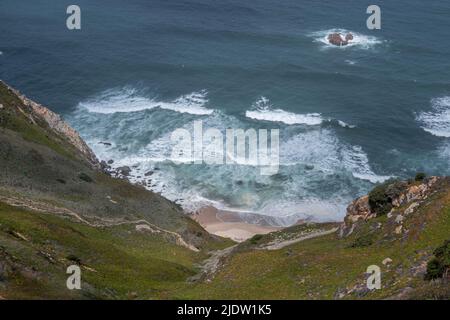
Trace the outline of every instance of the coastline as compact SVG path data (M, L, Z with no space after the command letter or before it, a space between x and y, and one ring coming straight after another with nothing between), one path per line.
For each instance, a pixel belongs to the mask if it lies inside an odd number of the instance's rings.
M206 206L194 213L190 214L190 217L196 221L210 233L219 236L229 238L237 242L242 242L252 237L257 234L265 234L282 229L282 227L278 227L267 225L246 222L237 212L222 210L216 208L212 206Z

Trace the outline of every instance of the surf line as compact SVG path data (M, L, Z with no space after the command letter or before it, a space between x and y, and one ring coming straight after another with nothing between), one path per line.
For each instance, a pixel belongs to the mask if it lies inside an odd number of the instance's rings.
M179 128L172 132L170 141L174 144L172 148L171 159L174 163L185 163L215 165L245 165L259 167L261 175L273 175L279 172L279 129L270 129L270 145L269 147L268 129L259 129L258 131L252 128L246 130L240 129L226 129L225 137L220 130L216 128L209 128L203 131L203 121L194 121L193 134L188 130L183 128Z

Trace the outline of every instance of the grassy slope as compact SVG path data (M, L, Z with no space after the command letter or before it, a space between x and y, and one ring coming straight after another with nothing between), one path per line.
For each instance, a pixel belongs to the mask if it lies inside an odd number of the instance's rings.
M114 179L92 167L66 139L52 131L44 121L35 115L4 85L0 83L0 163L2 169L0 176L0 197L10 200L15 199L26 205L38 203L52 208L51 212L63 208L74 212L91 222L106 221L116 222L143 219L161 228L180 234L184 240L200 249L198 253L176 244L176 239L165 233L137 232L133 224L99 228L75 222L63 217L11 207L0 201L0 296L8 298L127 298L130 292L136 293L138 298L169 298L178 287L187 285L186 279L196 272L198 263L207 257L207 252L231 245L231 241L211 236L193 220L187 217L177 205L151 192L122 180ZM66 289L66 266L73 263L66 259L70 254L79 257L83 263L97 271L84 270L83 278L85 286L81 292L73 292ZM91 177L91 182L79 178L81 173ZM23 235L27 240L22 239L17 234Z
M132 292L139 298L172 298L171 292L186 285L186 278L196 273L196 264L206 257L205 253L192 251L166 241L163 237L146 232L136 232L133 225L128 225L100 228L95 228L55 216L27 211L0 204L0 247L10 255L16 257L18 264L26 267L18 267L8 278L5 283L0 282L0 295L9 298L80 298L84 297L109 298L129 298ZM66 290L66 276L65 272L67 265L76 264L68 259L71 255L80 259L82 265L86 265L89 269L82 268L82 292Z
M408 234L396 235L393 231L396 224L385 216L373 219L356 233L345 239L340 239L334 234L304 241L276 251L254 250L249 242L243 245L244 249L235 253L213 280L209 283L203 283L184 293L185 298L272 299L330 299L337 298L341 292L348 292L340 298L384 298L391 297L407 287L416 288L423 291L416 297L433 298L432 288L424 289L428 285L423 279L423 268L434 250L450 237L450 192L448 179L438 192L405 221L404 228L409 230ZM368 266L374 264L380 266L382 271L382 290L369 291L365 289L365 273ZM370 237L374 244L364 247L351 247L358 237ZM389 256L393 261L390 266L383 266L382 261ZM274 236L269 235L262 238L258 244L264 243ZM443 294L450 298L448 285ZM347 294L352 288L356 289L353 293ZM380 230L374 227L381 223Z

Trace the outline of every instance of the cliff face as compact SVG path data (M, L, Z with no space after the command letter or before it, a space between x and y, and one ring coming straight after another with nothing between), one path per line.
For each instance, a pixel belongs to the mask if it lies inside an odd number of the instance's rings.
M96 168L100 168L100 163L93 152L81 138L76 130L75 130L69 125L58 115L47 108L29 99L16 90L12 88L2 81L0 79L0 86L2 89L4 96L9 94L17 98L17 102L4 106L3 104L3 108L15 108L28 118L32 125L36 125L44 123L49 127L49 129L60 136L73 146L84 157L86 161Z

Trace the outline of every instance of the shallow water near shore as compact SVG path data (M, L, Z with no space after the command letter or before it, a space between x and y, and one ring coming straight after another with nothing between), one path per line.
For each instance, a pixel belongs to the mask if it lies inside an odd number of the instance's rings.
M390 2L382 1L382 30L374 31L366 29L366 3L325 1L317 2L284 0L275 2L260 0L247 3L234 0L217 2L204 0L176 1L151 0L109 1L107 9L101 1L78 0L84 17L81 32L70 32L65 27L65 2L50 5L44 1L21 1L3 0L0 5L0 17L3 31L0 35L0 77L27 95L63 115L81 134L101 160L114 160L113 167L131 166L131 179L179 203L187 210L194 211L207 205L238 212L251 222L253 212L272 217L272 224L286 226L299 220L330 221L342 220L349 201L371 189L374 185L391 177L409 178L420 170L435 175L450 175L450 42L445 40L450 29L450 3L443 1L428 3L419 0ZM203 121L204 129L280 129L280 168L276 175L262 176L258 167L237 165L175 164L171 161L171 133L178 128L192 129L194 121ZM356 36L351 46L335 47L327 43L326 38L330 32L351 32Z

